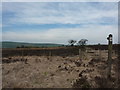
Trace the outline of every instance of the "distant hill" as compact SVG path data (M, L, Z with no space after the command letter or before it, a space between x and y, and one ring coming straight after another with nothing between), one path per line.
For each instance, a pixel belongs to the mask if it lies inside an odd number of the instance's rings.
M4 41L2 42L1 41L0 44L1 47L1 43L2 43L2 49L3 48L15 48L24 47L31 48L34 47L32 48L39 47L37 48L42 47L56 47L63 46L63 44L59 44L47 43L30 43L16 42L8 42Z

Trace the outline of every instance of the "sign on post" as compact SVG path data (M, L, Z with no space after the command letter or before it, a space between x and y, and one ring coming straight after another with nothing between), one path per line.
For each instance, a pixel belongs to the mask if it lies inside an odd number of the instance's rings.
M112 41L113 43L112 38L112 34L109 34L109 37L107 38L108 42L108 69L107 78L109 78L110 80L111 76L111 70L112 58Z

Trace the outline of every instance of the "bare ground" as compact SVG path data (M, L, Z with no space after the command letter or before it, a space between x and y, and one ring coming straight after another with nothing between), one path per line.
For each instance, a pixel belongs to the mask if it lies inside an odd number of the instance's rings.
M64 56L28 56L20 57L22 56L17 56L6 58L2 58L3 63L2 66L2 82L3 88L90 88L109 87L117 87L118 82L117 81L117 71L116 67L117 57L114 53L113 57L112 72L112 76L111 80L106 79L107 71L107 51L103 50L101 52L101 58L97 50L95 51L86 53L84 60L80 60L79 55L66 57Z

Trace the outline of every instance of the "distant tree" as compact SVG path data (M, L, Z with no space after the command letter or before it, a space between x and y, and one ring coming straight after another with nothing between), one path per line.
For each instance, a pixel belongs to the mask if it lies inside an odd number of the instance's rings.
M20 46L16 46L16 48L20 48Z
M25 48L25 46L23 45L21 45L21 48Z
M65 47L65 45L61 45L60 47Z
M79 42L76 44L81 45L83 46L86 45L88 40L86 39L80 39L82 40L78 41Z
M76 40L69 40L68 42L71 46L75 46L74 45L76 42Z
M98 43L98 47L100 44L101 43Z

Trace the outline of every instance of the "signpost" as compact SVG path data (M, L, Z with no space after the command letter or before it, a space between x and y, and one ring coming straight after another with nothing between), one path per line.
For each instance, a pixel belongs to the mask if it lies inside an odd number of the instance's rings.
M112 34L109 34L109 37L107 38L108 42L108 69L107 78L110 79L111 77L111 70L112 58Z

